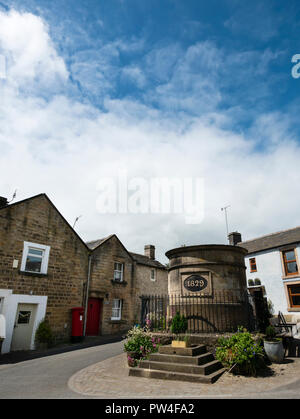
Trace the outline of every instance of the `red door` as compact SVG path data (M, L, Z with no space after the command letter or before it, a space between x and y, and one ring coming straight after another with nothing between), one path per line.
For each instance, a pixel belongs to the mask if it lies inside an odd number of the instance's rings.
M101 299L93 298L89 298L88 303L87 320L86 331L86 335L89 336L96 336L100 334L100 330L102 306L102 301Z

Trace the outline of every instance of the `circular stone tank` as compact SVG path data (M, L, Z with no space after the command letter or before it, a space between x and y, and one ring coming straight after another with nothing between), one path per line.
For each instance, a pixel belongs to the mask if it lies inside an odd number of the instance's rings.
M170 314L172 318L178 310L188 318L189 330L193 332L211 332L236 331L238 326L243 325L247 327L248 323L248 302L246 294L247 290L244 258L248 251L238 246L222 245L197 245L195 246L185 246L170 250L165 254L169 259L168 289L170 304Z

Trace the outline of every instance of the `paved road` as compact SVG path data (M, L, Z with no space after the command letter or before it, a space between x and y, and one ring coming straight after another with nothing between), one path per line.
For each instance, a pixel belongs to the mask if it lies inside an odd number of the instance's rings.
M57 399L62 398L85 398L70 390L67 384L70 377L78 371L91 365L122 353L123 349L123 342L117 342L93 347L40 358L15 364L0 365L0 399L30 399L53 398Z

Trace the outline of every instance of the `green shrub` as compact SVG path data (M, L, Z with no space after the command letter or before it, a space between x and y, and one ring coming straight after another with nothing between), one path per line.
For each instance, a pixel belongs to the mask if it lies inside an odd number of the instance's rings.
M171 329L172 333L176 334L185 333L188 327L188 322L184 315L180 315L180 314L178 311L175 316L174 316L172 320Z
M239 332L228 338L220 338L218 342L218 346L216 349L216 358L222 363L224 367L236 373L247 375L256 376L258 371L264 367L265 367L264 354L263 347L260 342L256 342L250 333L245 329L239 329Z
M134 326L131 330L128 331L127 335L127 339L124 345L124 352L130 352L134 353L134 358L141 358L145 357L151 353L156 352L158 348L160 341L151 336L148 330L144 330L138 326Z
M248 286L254 286L254 282L253 279L249 279L248 282Z
M279 339L276 339L276 332L275 328L271 325L269 325L266 329L265 333L266 337L265 338L266 341L275 341Z
M42 320L39 324L36 333L35 338L38 343L45 343L49 345L51 345L53 342L53 334L51 328L49 324L46 320Z

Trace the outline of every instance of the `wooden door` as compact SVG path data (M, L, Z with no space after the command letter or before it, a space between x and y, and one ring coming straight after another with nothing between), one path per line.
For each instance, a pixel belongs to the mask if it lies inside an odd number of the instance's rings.
M101 329L101 324L102 304L102 300L97 298L89 298L88 301L87 320L86 331L86 335L89 336L95 336L100 335Z

